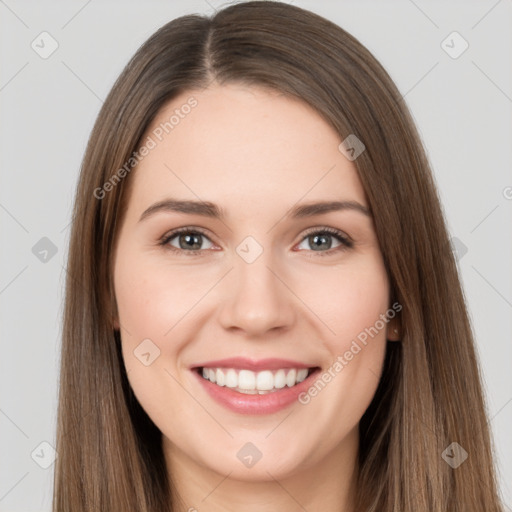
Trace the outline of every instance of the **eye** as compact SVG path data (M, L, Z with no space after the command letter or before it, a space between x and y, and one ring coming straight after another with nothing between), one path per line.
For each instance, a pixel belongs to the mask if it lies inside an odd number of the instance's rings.
M175 230L163 236L159 244L172 251L190 256L196 256L201 255L202 251L210 249L214 246L206 234L199 228L184 227ZM316 252L320 256L327 255L353 247L353 241L342 232L332 228L325 227L323 228L314 228L307 232L301 243L308 242L313 249L308 252ZM338 242L338 246L332 247L332 237ZM206 247L202 247L204 240L208 240L210 245Z
M311 247L314 247L313 252L317 252L319 256L324 256L353 247L353 242L341 231L331 228L326 227L321 229L315 228L307 233L301 244L305 242L309 243ZM332 248L332 238L335 238L338 242L340 244Z
M211 248L213 245L210 240L210 247L201 247L204 239L209 240L205 233L197 228L192 228L186 227L175 230L172 232L167 234L161 239L160 244L173 251L180 252L190 255L196 255L201 251Z

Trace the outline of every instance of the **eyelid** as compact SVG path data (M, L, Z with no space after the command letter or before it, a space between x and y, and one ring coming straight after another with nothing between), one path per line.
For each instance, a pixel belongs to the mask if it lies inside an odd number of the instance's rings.
M315 227L309 228L303 233L301 241L305 238L311 234L316 233L326 233L338 236L343 239L347 242L354 243L350 236L343 231L339 229L326 226L317 226Z

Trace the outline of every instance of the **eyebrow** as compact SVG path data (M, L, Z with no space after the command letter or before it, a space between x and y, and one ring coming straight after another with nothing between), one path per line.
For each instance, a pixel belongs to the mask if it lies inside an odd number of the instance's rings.
M139 223L159 212L174 212L186 214L193 214L222 220L226 218L226 211L213 203L206 201L184 200L180 200L169 198L153 204L144 211L139 219ZM355 201L325 201L299 205L292 208L286 215L286 217L293 218L304 218L336 211L350 210L362 213L366 216L371 217L371 213L367 207Z

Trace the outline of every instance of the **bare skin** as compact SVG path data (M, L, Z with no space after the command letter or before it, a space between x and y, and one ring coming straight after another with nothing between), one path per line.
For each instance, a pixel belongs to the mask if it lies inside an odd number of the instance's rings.
M271 414L247 415L230 410L210 397L191 368L201 362L239 356L253 359L284 358L319 367L326 373L336 359L350 351L357 336L378 321L389 308L389 284L371 216L354 207L295 219L287 215L295 206L322 201L346 201L369 208L355 165L339 151L340 137L315 111L302 102L265 89L232 84L185 92L161 109L148 131L148 135L193 96L198 103L143 159L133 173L132 192L116 246L114 280L124 360L130 383L143 408L162 432L167 468L182 500L180 511L291 511L354 512L354 500L359 421L374 396L383 366L387 339L396 339L395 321L388 322L333 376L325 387L306 403L297 402ZM152 204L169 198L213 202L225 212L224 219L160 210L139 219ZM236 453L249 441L263 456L252 468L242 463ZM195 249L185 245L183 232L159 244L172 230L185 227L201 229ZM144 339L150 339L149 350L161 352L147 367L133 353ZM329 233L315 251L314 234L327 227L341 232L342 240ZM250 251L263 251L249 264L236 249L241 246Z

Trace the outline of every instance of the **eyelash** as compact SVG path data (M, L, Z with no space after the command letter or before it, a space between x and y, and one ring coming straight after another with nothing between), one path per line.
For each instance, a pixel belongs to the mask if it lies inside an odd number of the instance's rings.
M321 228L313 228L305 233L300 242L301 243L308 237L312 235L320 235L327 234L332 236L337 239L340 243L339 247L332 248L325 251L306 251L309 252L314 252L319 256L328 256L340 251L344 251L353 247L353 241L342 232L336 229L327 227ZM199 234L209 239L208 235L201 228L183 227L166 234L160 239L159 244L167 250L177 253L186 254L186 256L200 256L204 250L195 250L187 251L169 245L169 242L178 235L183 233L192 234Z

